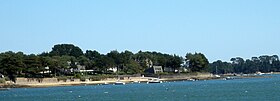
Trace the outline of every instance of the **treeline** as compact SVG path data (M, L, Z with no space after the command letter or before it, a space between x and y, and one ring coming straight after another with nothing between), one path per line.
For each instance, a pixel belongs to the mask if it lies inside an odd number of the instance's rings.
M245 73L268 72L276 72L280 71L280 64L279 59L277 55L269 56L252 57L252 59L245 60L240 57L234 58L231 59L231 62L224 62L220 60L210 63L204 54L200 53L187 53L184 58L180 56L161 53L159 52L144 52L140 51L136 53L133 53L129 51L118 52L117 50L112 51L106 54L102 54L95 50L86 50L84 53L79 47L72 44L59 44L54 46L50 52L44 52L40 54L30 54L28 55L21 52L14 52L10 51L8 52L0 53L0 74L7 76L14 81L16 77L44 77L65 76L63 75L71 76L75 75L75 70L91 70L95 73L92 74L112 74L114 69L117 70L117 74L142 74L146 70L152 66L161 66L165 69L168 68L169 72L176 73L183 69L187 69L187 72L210 72L215 74L236 73Z
M21 52L17 52L17 53L9 51L10 52L5 52L0 54L0 72L1 74L9 76L10 79L14 80L17 76L28 77L46 77L46 76L50 77L60 75L74 75L70 72L66 72L72 70L79 69L79 66L87 70L93 70L102 74L107 73L112 73L109 68L117 68L119 73L126 74L135 74L142 73L151 66L155 65L172 68L173 70L180 68L183 63L183 58L177 55L173 55L165 54L158 52L144 52L140 51L135 54L129 51L119 52L115 50L110 52L106 54L102 54L97 51L93 50L88 50L84 53L80 48L71 44L58 44L53 47L51 52L46 52L37 55L33 54L27 55ZM47 70L51 72L41 74Z
M229 60L232 62L224 62L220 60L214 62L209 65L209 71L213 73L221 74L232 73L248 73L265 72L279 72L280 70L280 64L279 57L276 55L269 56L267 55L262 55L264 56L254 57L250 58L252 59L248 59L244 60L244 59L240 57L232 58Z

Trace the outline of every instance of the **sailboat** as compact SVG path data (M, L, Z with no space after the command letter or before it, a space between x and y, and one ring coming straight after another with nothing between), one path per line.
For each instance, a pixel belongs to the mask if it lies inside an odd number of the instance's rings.
M118 80L119 81L117 81L113 84L118 85L125 85L125 82L122 82Z
M117 67L117 72L118 80L113 84L116 85L125 85L125 82L120 81L120 78L118 74L118 69Z
M216 67L216 74L213 76L219 78L222 76L218 75L217 65Z

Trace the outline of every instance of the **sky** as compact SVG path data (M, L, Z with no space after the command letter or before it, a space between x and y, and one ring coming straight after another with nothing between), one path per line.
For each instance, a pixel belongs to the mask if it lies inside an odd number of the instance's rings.
M12 51L16 52L20 51L29 54L39 54L43 52L49 52L55 44L73 44L81 48L84 52L87 50L96 50L103 54L105 54L113 50L123 51L128 50L135 53L139 51L155 51L170 54L176 54L184 57L187 53L202 52L211 62L218 60L229 61L230 58L237 57L249 58L255 56L280 54L280 0L0 0L0 52Z

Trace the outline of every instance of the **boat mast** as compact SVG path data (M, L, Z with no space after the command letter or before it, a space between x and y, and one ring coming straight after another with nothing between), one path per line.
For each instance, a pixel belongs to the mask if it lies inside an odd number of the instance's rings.
M217 65L216 67L216 74L218 74Z

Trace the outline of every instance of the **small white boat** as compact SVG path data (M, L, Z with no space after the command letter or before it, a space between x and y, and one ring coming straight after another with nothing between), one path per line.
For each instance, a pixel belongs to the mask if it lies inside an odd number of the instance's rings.
M256 75L264 75L266 73L258 72L257 71Z
M113 84L117 85L125 85L125 82L118 81Z
M224 80L233 80L235 78L231 77L228 77L224 78Z
M220 78L222 76L218 75L214 75L214 77Z
M196 81L196 79L188 79L188 81Z
M149 81L146 83L162 83L162 80L161 82L159 78L152 78L147 80Z
M140 81L133 81L133 83L140 83Z
M104 85L109 85L109 83L108 82L104 82L103 86Z

